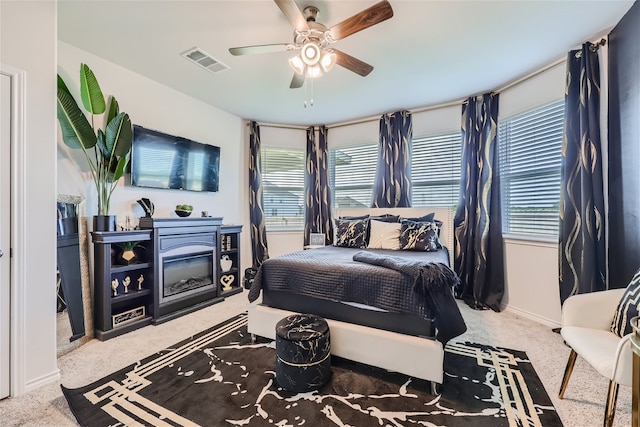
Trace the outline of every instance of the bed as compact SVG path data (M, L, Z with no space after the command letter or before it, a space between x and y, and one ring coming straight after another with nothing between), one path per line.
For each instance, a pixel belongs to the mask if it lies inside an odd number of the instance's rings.
M289 314L299 312L316 314L326 318L331 330L332 354L349 359L414 376L438 384L442 383L443 346L450 339L464 332L466 327L450 290L458 278L448 267L451 258L445 243L452 241L451 210L447 208L427 209L398 208L390 209L342 210L336 217L361 218L364 214L380 218L383 214L400 216L404 218L417 218L434 211L436 220L441 221L440 236L441 249L428 251L377 249L330 246L288 254L266 261L258 272L249 293L249 300L254 301L249 310L249 333L274 339L276 322ZM256 302L261 293L262 299Z

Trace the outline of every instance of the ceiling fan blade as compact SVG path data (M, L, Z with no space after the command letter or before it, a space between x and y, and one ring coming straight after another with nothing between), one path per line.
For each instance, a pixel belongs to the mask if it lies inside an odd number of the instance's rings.
M237 56L241 55L254 54L266 53L286 51L290 51L295 49L295 46L289 43L284 43L280 44L259 45L239 47L230 48L229 51L232 55Z
M390 3L386 0L380 2L341 22L330 29L332 35L335 40L339 40L390 18L394 15Z
M299 32L308 31L309 29L306 19L294 0L274 0L277 5L288 20L295 29Z
M305 79L305 74L303 73L299 74L294 72L290 85L291 90L292 89L299 88L303 86Z
M337 64L361 76L366 76L373 70L373 66L370 65L356 58L336 49L331 49L336 55L336 64Z

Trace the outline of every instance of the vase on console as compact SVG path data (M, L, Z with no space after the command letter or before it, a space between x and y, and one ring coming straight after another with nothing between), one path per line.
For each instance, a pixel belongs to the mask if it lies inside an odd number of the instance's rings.
M116 223L116 219L117 219L116 215L94 215L93 218L93 231L117 231Z

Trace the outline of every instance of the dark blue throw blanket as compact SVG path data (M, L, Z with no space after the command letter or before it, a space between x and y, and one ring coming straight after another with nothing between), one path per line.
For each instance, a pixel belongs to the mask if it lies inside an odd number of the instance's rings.
M453 296L453 288L460 282L456 273L443 263L431 263L390 256L383 256L364 251L355 253L352 260L395 270L412 278L414 292L426 298L428 307L432 310L434 317L434 324L436 328L436 338L444 344L451 339L465 332L467 328Z

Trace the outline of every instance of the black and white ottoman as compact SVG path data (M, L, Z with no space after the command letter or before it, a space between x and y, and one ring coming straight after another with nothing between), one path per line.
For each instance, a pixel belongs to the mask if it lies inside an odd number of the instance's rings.
M281 319L276 325L276 380L283 389L295 392L305 392L317 389L327 383L331 376L330 339L330 333L328 323L321 317L309 314L294 314Z

